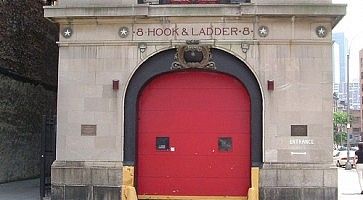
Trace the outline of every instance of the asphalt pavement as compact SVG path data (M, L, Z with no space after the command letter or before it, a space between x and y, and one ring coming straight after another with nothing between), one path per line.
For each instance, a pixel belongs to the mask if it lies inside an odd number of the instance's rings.
M30 179L32 180L18 181L4 184L0 184L0 200L40 200L39 185L39 179ZM363 200L363 195L360 194L360 188L358 180L358 176L355 169L350 170L346 170L343 168L338 168L338 191L339 195L338 200Z
M8 183L0 184L0 200L40 200L40 189L39 184L40 186L40 180L38 179L30 179L32 180L17 181Z

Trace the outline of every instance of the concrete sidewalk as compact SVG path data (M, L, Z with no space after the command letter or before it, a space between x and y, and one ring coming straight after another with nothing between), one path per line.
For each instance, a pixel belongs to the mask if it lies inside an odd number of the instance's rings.
M338 171L338 191L339 195L338 199L341 200L363 200L363 195L360 194L361 190L360 189L358 178L358 175L355 169L350 170L346 170L343 168L339 168Z
M19 181L1 184L0 185L0 200L40 200L40 189L39 184L40 186L40 180L38 179L30 179L32 180Z

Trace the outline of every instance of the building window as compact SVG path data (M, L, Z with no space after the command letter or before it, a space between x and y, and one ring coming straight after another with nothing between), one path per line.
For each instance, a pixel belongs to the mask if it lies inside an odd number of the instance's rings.
M353 128L353 132L360 132L360 128Z

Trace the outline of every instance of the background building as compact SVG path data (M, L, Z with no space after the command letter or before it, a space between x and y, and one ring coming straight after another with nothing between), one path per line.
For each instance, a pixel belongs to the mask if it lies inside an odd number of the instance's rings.
M360 88L361 88L359 83L355 82L351 83L349 83L349 92L350 100L349 98L350 108L353 110L360 110L361 106L361 98L360 94L361 92ZM338 101L343 110L346 110L346 103L345 103L347 100L346 83L334 83L333 88L333 93L336 93L339 100Z
M351 110L351 116L352 120L351 125L352 127L351 132L352 136L350 138L353 145L355 145L362 140L362 136L363 136L361 129L361 111L359 110Z
M338 80L334 80L334 83L342 83L340 84L346 83L346 60L347 60L346 56L348 52L348 42L343 32L339 32L337 33L333 33L333 42L337 44L338 52L337 50L338 53L339 54L334 56L338 56L338 66L333 66L335 67L334 72L339 74L339 78ZM347 90L342 86L339 87L339 92L343 92L343 90Z
M360 101L362 105L363 103L363 50L360 50L359 53L359 58L360 74L360 85L361 90L359 90L360 92ZM363 106L360 107L361 115L361 131L363 127Z

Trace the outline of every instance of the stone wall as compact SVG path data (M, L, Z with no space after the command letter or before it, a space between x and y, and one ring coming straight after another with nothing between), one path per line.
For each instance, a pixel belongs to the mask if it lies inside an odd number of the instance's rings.
M57 74L58 52L58 46L55 44L58 39L58 27L43 17L43 4L41 0L27 0L17 1L5 0L0 2L0 67L6 68L20 75L36 80L40 80L49 84L57 85Z
M2 75L0 75L0 163L0 182L4 182L38 176L40 172L39 166L40 156L40 133L42 129L42 115L46 114L52 109L54 109L56 100L56 93L52 91L46 90L40 85L36 86L29 83L24 83Z
M56 98L58 51L56 43L58 39L58 27L47 20L43 18L43 4L41 0L29 0L15 1L5 0L0 2L0 164L0 182L5 182L35 177L40 175L40 142L42 126L42 115L55 112L56 108Z

